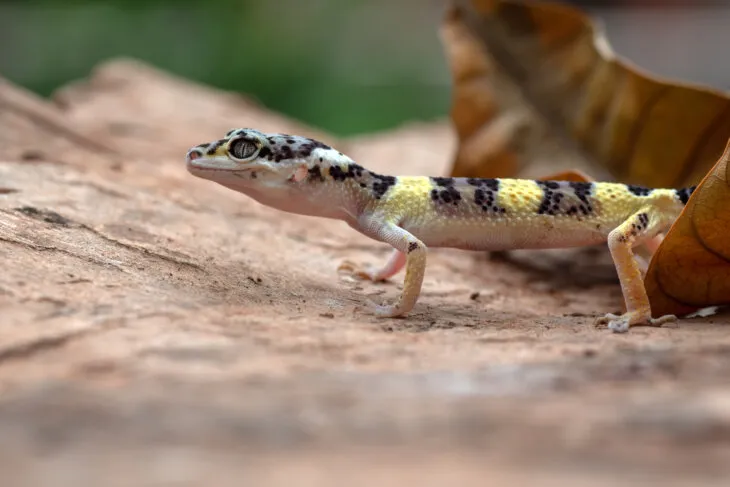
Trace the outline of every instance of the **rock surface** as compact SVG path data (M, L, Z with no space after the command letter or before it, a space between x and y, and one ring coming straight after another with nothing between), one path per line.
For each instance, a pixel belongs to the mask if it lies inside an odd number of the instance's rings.
M62 89L49 101L0 80L0 463L5 485L136 485L444 485L522 485L536 472L547 485L610 485L620 481L686 485L687 479L719 486L730 472L730 336L727 315L682 321L679 328L638 328L621 337L592 326L593 315L621 308L620 291L605 251L517 253L509 260L450 250L432 250L422 299L409 319L384 320L371 317L362 306L365 296L393 299L403 277L376 286L336 274L339 261L381 262L389 249L355 233L343 223L285 214L261 206L239 194L187 174L182 159L187 148L238 126L312 135L336 146L366 166L383 173L446 174L455 143L448 123L412 124L390 132L340 140L276 114L245 98L195 85L127 59L101 65L89 78Z

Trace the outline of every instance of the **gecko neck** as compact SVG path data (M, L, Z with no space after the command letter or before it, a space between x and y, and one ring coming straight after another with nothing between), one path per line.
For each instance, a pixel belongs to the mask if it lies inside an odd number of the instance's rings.
M334 157L331 150L324 150L314 154L308 166L308 174L306 179L296 184L302 198L312 205L317 213L306 212L309 214L352 221L374 202L383 197L390 187L396 184L397 178L376 173L361 166L349 158L338 153Z

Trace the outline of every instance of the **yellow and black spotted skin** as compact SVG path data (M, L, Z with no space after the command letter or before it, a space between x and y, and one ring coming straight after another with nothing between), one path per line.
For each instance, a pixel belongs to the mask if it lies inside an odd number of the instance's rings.
M287 212L341 219L363 234L392 246L395 250L388 262L380 269L361 269L347 262L343 267L365 278L383 280L406 268L403 292L394 305L373 305L376 315L387 317L406 315L418 300L425 271L427 247L447 247L475 250L496 250L575 247L607 242L618 273L628 311L622 316L608 315L603 319L614 332L625 332L630 326L642 324L657 325L675 318L671 316L652 318L639 267L631 249L666 230L679 215L694 189L652 189L618 183L549 181L411 176L386 176L367 170L342 153L318 141L303 137L284 134L267 134L251 129L235 129L219 140L192 147L187 156L187 167L191 173L248 195L261 203Z

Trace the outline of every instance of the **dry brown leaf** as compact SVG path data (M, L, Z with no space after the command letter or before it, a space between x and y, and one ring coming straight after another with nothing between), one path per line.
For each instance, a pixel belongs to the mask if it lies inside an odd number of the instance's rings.
M577 9L556 3L509 0L453 0L442 27L442 37L455 79L451 115L460 143L452 168L452 176L503 177L525 172L525 164L540 164L533 174L544 173L546 156L556 168L579 167L601 179L607 175L625 182L655 187L681 187L694 184L704 176L720 155L730 130L730 99L720 92L666 81L646 74L613 53L601 29Z
M674 224L652 259L645 281L654 316L669 314L682 315L706 306L730 304L730 240L726 231L730 226L730 178L727 170L730 159L730 140L723 155L694 192L683 212Z
M544 173L544 154L561 159L548 164L552 169L578 166L602 180L605 175L625 182L655 187L685 187L703 180L684 211L656 251L645 279L654 315L685 314L705 306L730 304L730 240L724 234L725 222L730 222L730 195L727 172L730 144L725 145L730 131L730 98L718 91L667 81L648 75L614 54L599 27L577 9L555 3L540 3L511 0L453 0L441 30L451 65L455 85L451 115L459 140L452 176L497 177ZM573 177L571 172L550 176L560 180Z

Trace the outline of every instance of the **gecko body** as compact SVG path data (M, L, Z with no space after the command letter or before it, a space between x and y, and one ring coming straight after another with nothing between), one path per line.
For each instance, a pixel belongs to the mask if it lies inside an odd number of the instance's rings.
M652 189L618 183L596 182L540 181L524 179L500 179L381 175L365 168L332 147L309 138L284 134L266 134L253 129L234 129L221 139L193 147L187 152L187 168L193 175L210 180L247 195L262 204L287 212L342 220L358 232L394 247L393 253L382 268L359 268L349 263L345 267L357 275L376 281L387 279L406 267L404 287L397 301L389 305L374 305L375 315L386 317L402 316L411 311L419 296L426 267L427 248L440 247L487 251L576 247L607 242L620 280L627 312L620 316L609 314L599 320L616 332L625 332L632 325L658 325L676 318L670 315L653 319L640 270L631 249L669 228L682 210L694 189Z

